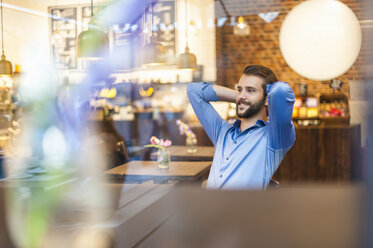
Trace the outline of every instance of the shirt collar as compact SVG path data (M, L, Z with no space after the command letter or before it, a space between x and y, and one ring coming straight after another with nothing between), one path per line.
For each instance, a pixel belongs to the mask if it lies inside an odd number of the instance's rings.
M267 125L268 123L266 121L259 119L261 120L257 120L255 125L246 129L247 130L249 130L253 128L254 127L263 127ZM234 122L233 127L239 132L241 132L240 128L241 120L238 119Z
M268 123L266 121L262 120L258 120L256 123L256 125L260 126L258 127L263 127L267 125Z
M233 127L236 128L240 128L241 120L238 119L234 122Z

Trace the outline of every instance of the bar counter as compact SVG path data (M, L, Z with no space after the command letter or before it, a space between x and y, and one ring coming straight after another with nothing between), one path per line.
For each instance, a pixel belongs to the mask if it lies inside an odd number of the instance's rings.
M294 145L285 157L274 176L275 179L281 182L296 182L317 181L322 182L335 181L339 182L358 181L362 178L363 174L362 165L361 136L361 128L360 124L354 124L352 125L301 127L296 127L296 140Z

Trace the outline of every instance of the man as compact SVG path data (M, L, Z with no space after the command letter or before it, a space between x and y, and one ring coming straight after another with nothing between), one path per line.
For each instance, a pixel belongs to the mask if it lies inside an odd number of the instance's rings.
M295 133L292 121L292 113L295 97L291 88L287 83L279 82L275 74L268 68L258 65L252 65L245 68L239 82L236 90L204 82L188 85L187 91L190 102L199 120L213 143L215 147L215 153L206 188L215 189L255 189L267 187L273 175L286 153L293 146L295 139ZM221 118L209 102L218 101L236 102L236 113L240 120L236 120L233 126ZM268 114L270 120L266 122Z

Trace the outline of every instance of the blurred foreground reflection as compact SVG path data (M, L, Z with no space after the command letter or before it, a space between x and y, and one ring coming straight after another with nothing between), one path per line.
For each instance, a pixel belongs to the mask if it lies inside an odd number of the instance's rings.
M106 183L101 185L113 196L111 202L116 210L110 212L104 207L95 209L101 217L90 223L84 220L86 216L92 214L83 206L73 205L72 196L57 208L59 214L53 216L42 240L37 246L21 245L21 247L281 247L322 247L335 248L363 247L365 218L364 205L366 191L362 185L297 185L290 188L283 187L279 190L255 191L208 191L193 187L179 186L172 184L156 184L149 181L142 184L120 184ZM38 218L46 215L45 209L37 205L34 214L39 212ZM18 241L25 237L24 229L18 229ZM6 233L1 232L1 244L6 244ZM43 223L33 222L33 230L41 227ZM52 193L59 190L55 188L46 190ZM4 212L2 211L1 218L4 223ZM96 194L98 199L102 194Z
M104 14L105 22L123 30L115 33L126 36L128 18L144 11L143 17L134 22L144 21L141 31L136 23L131 26L131 32L144 37L131 39L129 46L116 47L111 57L93 61L76 61L73 53L71 63L83 71L69 71L68 76L57 73L50 67L50 56L44 52L48 46L30 46L22 55L26 58L22 63L25 73L12 83L8 77L1 77L0 147L6 155L2 160L7 178L0 181L0 247L104 247L329 247L364 247L364 235L373 229L366 228L367 212L366 201L373 198L366 198L366 186L372 196L371 142L367 144L367 164L362 168L360 149L360 129L356 127L356 141L347 143L346 152L340 152L341 140L329 145L331 139L327 131L321 130L322 136L318 136L305 127L298 129L309 134L310 139L299 142L300 156L293 160L296 168L323 181L322 175L328 175L339 183L331 185L286 185L282 177L280 188L271 188L265 191L207 191L199 188L208 173L214 151L212 147L201 147L201 141L209 139L196 132L199 144L195 153L189 154L186 162L184 145L189 140L178 134L177 122L188 109L185 91L187 83L194 81L235 80L228 68L229 60L220 62L221 53L215 58L215 44L215 38L223 35L219 29L213 29L215 1L201 1L193 7L200 9L209 9L203 24L205 28L190 37L202 40L200 48L194 40L194 52L203 51L196 73L178 70L173 63L178 52L171 41L167 55L171 67L151 67L141 64L140 50L153 39L153 10L161 10L152 3L167 3L167 1L139 1L131 8L126 7L129 1L114 1ZM153 134L161 138L172 138L170 170L159 170L154 161L131 161L127 147L141 150ZM176 35L171 15L165 15L165 35L174 39ZM367 99L370 99L372 75L367 75ZM363 176L367 184L341 184L352 179L361 180ZM234 106L224 106L228 118L234 117ZM281 166L289 170L281 175L298 176L291 166ZM117 69L135 69L126 74L113 76ZM313 147L317 153L310 153L313 160L306 158L304 151ZM130 138L125 141L117 129L119 125ZM349 132L339 127L341 133L332 133L341 139ZM154 150L146 150L147 159L155 160ZM290 71L280 66L284 76ZM363 18L369 25L371 15ZM183 11L183 5L178 5L175 10ZM350 163L359 164L350 170ZM203 35L210 35L208 39L201 39ZM320 158L331 158L323 163ZM253 34L260 35L258 27ZM219 70L219 79L214 77ZM371 32L371 26L364 29ZM124 125L131 120L131 125ZM310 123L300 122L306 126Z

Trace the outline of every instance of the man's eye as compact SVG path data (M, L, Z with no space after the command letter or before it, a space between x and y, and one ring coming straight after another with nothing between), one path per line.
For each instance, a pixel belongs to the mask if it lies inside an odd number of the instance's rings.
M238 87L237 91L240 92L243 90L239 88Z
M251 93L255 92L255 90L253 89L248 89L248 92Z

